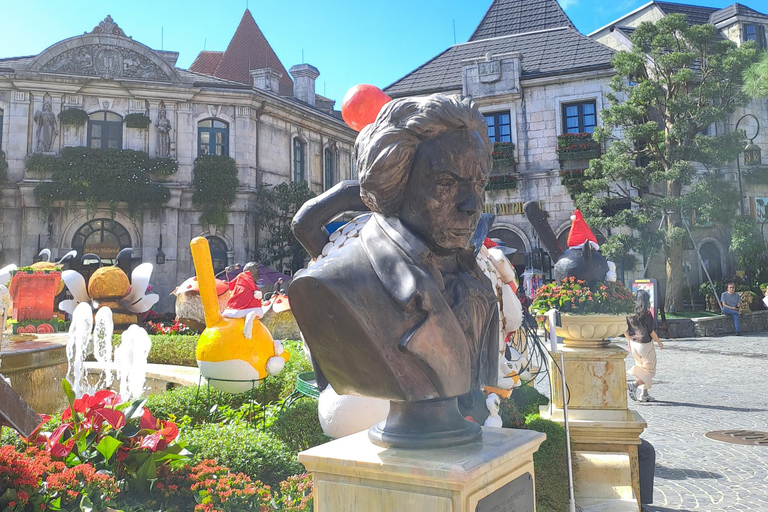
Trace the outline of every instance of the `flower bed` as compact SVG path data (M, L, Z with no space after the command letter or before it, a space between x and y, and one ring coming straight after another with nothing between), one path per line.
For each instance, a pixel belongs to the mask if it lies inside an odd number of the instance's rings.
M558 159L562 161L566 160L595 158L601 156L601 147L599 143L594 140L591 133L568 133L558 136L558 144L557 149Z
M518 180L516 176L510 173L510 174L490 176L489 182L486 188L487 191L493 190L516 189Z
M493 168L505 168L515 165L514 154L514 144L510 142L495 142L492 154L493 164Z
M541 316L551 309L556 309L563 313L578 314L582 315L587 314L625 315L633 312L634 300L631 292L621 282L597 282L594 288L590 288L585 281L578 280L573 277L568 277L559 282L550 283L539 289L530 308L532 313Z

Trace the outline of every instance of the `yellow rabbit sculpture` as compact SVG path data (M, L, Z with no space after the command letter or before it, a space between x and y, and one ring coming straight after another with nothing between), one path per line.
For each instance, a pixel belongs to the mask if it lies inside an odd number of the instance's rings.
M252 338L248 340L243 334L245 318L225 318L220 313L208 240L203 237L195 237L190 244L191 250L199 285L199 289L205 317L206 327L200 336L197 344L196 355L198 366L202 375L210 381L210 385L225 392L236 393L248 391L254 386L252 381L262 379L269 375L275 375L281 371L289 356L288 352L284 351L281 343L274 341L268 329L259 321L253 322Z

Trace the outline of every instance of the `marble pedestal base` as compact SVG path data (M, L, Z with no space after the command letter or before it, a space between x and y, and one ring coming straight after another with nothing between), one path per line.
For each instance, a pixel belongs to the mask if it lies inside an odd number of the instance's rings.
M482 441L463 446L439 449L411 450L385 448L372 444L365 431L318 446L299 454L299 459L313 475L314 485L315 512L475 512L497 498L507 503L498 511L534 512L524 504L534 502L534 479L533 455L546 436L536 431L491 428L483 427ZM486 509L494 509L495 502ZM507 493L514 486L515 492Z
M626 373L625 359L627 351L614 344L599 348L574 348L561 345L557 348L563 351L566 380L569 394L568 415L574 460L574 490L577 504L585 510L627 510L628 503L635 510L639 510L639 473L637 448L640 443L639 437L647 425L637 412L629 410L627 406ZM553 399L550 405L542 408L541 416L563 424L563 399L560 373L554 365L550 363L551 386ZM553 359L559 363L559 354L552 354Z

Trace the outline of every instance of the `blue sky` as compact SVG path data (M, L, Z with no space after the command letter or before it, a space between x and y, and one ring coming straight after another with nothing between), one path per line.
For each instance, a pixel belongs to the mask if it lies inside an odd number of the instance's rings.
M152 48L179 51L179 67L188 67L201 49L225 50L247 6L286 68L303 61L318 67L321 74L316 85L317 92L337 100L337 109L348 88L358 83L369 83L384 87L430 59L454 43L454 22L456 43L467 40L490 5L492 0L286 0L134 0L128 1L62 0L0 0L0 58L36 54L60 40L89 31L109 13L128 35ZM578 29L586 34L646 3L642 0L559 0ZM698 0L695 4L722 8L732 4L732 0ZM763 0L738 0L743 4L763 12L768 12Z

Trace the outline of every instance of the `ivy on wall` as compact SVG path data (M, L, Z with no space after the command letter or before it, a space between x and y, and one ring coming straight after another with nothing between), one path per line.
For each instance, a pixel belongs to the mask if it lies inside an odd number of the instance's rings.
M142 113L133 113L127 114L124 118L124 122L128 128L132 128L145 129L151 124L150 118L146 115Z
M27 158L25 164L26 172L42 176L54 171L54 167L56 162L56 157L52 155L47 155L39 153L34 153Z
M229 157L216 155L204 155L197 157L193 170L193 185L194 191L192 199L194 205L202 209L200 224L222 227L228 225L228 217L229 207L234 203L239 182L235 160Z
M100 203L108 203L111 216L114 217L119 203L127 203L130 217L134 220L141 216L142 208L158 209L170 199L170 190L165 186L151 182L150 175L151 164L155 159L150 159L145 152L131 150L101 149L82 147L64 147L60 156L54 158L54 173L52 181L43 183L34 188L34 193L39 203L46 213L50 212L55 201L64 201L68 207L77 202L85 202L88 217L93 217Z
M70 108L63 110L58 114L58 118L62 125L77 126L82 126L87 122L88 118L88 114L84 110L77 108Z

